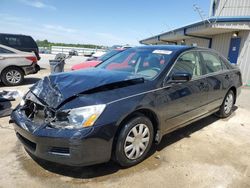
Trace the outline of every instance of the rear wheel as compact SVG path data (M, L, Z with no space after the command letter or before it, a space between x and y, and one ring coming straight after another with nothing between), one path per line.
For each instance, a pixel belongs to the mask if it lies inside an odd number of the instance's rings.
M229 117L232 113L235 100L235 95L233 91L231 89L226 95L224 99L223 103L220 108L220 110L215 114L218 115L220 117L224 118Z
M121 131L117 140L115 154L116 161L122 166L126 167L135 165L139 163L143 160L144 160L147 155L149 150L150 150L152 144L154 132L152 123L148 118L143 115L139 115L129 120L125 125Z
M5 69L4 69L1 75L1 79L4 84L8 86L14 86L19 85L23 82L24 78L24 74L23 70L17 67L9 67Z

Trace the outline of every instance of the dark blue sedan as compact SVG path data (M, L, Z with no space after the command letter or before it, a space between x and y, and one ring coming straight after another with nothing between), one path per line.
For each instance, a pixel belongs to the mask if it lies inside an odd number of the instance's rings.
M193 47L169 45L171 46L144 46L129 49L110 58L95 68L51 75L36 83L25 96L20 104L13 112L11 117L17 136L29 152L39 158L58 163L75 166L81 166L107 162L112 158L122 166L131 166L139 163L146 157L153 142L159 143L163 135L214 113L223 118L230 116L242 83L240 70L235 66L231 65L226 59L213 50Z

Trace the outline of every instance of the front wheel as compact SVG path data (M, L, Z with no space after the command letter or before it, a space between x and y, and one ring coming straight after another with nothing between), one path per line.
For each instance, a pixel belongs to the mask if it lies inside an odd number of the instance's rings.
M122 129L118 137L116 145L115 156L117 162L122 166L126 167L135 165L139 163L143 160L144 160L148 153L151 147L153 141L154 133L152 122L148 118L143 115L139 115L129 120Z
M226 118L230 116L232 114L233 110L234 103L235 101L235 97L236 97L233 91L231 89L226 95L224 99L223 103L220 108L220 110L215 114L218 116L222 118Z

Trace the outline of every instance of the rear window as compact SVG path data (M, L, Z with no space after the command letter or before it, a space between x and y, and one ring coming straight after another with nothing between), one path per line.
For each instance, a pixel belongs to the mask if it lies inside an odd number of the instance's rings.
M23 46L27 46L33 48L37 48L37 46L33 39L31 37L27 36L23 37L25 36L21 37L21 41L23 45Z

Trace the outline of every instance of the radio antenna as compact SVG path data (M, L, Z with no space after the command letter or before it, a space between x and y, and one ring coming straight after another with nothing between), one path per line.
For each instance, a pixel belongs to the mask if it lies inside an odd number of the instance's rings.
M210 22L207 16L203 10L196 4L194 4L193 7L194 11L198 12L199 15L203 22L206 21L209 23L210 23Z

